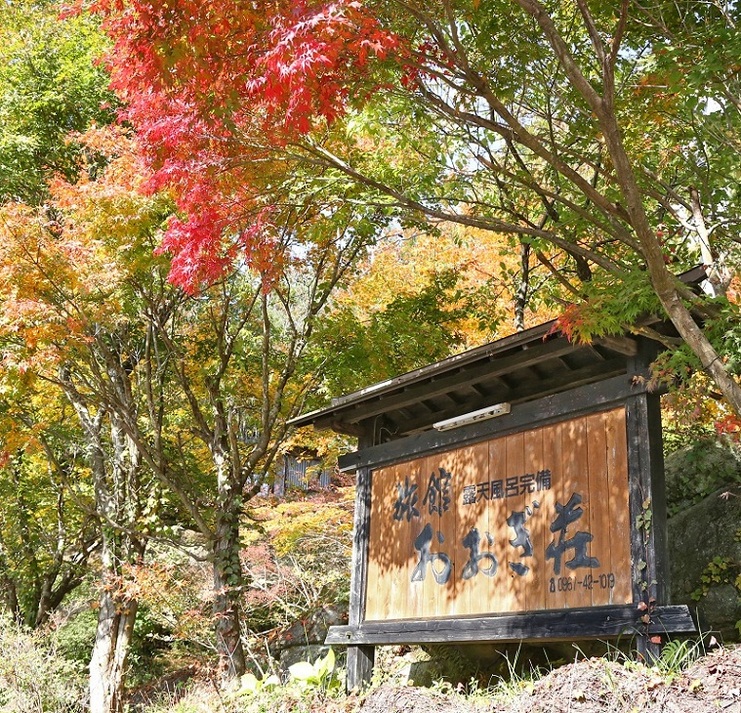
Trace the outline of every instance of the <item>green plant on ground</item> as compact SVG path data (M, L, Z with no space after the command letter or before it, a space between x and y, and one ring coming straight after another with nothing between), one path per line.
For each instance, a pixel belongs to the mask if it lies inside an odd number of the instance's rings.
M691 664L706 653L705 638L701 637L697 639L677 639L667 642L663 647L660 655L656 660L653 667L657 669L663 676L671 679L677 676L687 669Z
M28 632L4 616L0 616L0 713L77 713L82 711L85 685L83 673L80 667L62 657L46 637L37 632Z
M329 655L312 663L303 661L291 667L295 672L283 683L274 675L265 676L261 679L249 674L242 677L239 688L222 699L222 706L217 713L311 713L337 711L349 711L348 700L345 695L338 674L330 666L334 657ZM176 709L178 713L201 713L201 709L182 709ZM161 713L176 713L175 709ZM147 713L160 713L159 711L147 711ZM204 709L203 713L212 713Z
M610 645L604 660L618 664L629 671L657 674L669 683L685 671L691 664L707 653L708 645L713 645L714 640L710 634L701 633L698 637L670 639L662 646L660 654L649 661L636 658L635 651L635 642L625 649Z
M243 696L254 695L271 688L281 685L281 680L277 675L273 674L268 675L261 678L256 677L253 673L248 672L240 677L240 683L239 688L231 695L235 698L239 698Z
M488 689L492 698L505 704L524 692L533 692L535 682L553 670L553 666L540 667L529 663L525 666L521 656L522 650L519 646L513 653L507 653L503 655L503 661L505 668L503 673L496 675L490 680Z
M158 695L157 699L140 709L140 713L231 713L227 707L223 697L219 695L213 685L207 685L202 682L200 684L190 686L184 691L167 691ZM234 711L241 710L235 706Z
M138 609L128 660L130 672L128 687L134 688L162 676L166 671L167 665L164 654L175 661L173 637L161 626L161 620L144 601ZM89 663L94 642L97 623L97 611L90 607L88 600L76 600L69 605L70 612L64 620L59 623L49 636L51 642L59 656L74 666L84 670Z
M86 666L89 662L95 637L97 614L89 605L89 601L80 600L70 604L68 613L51 633L51 639L59 654L69 661L77 664L81 667Z
M338 691L342 686L335 667L336 660L334 651L330 648L326 656L317 659L313 664L307 661L302 661L294 664L289 667L290 680L298 685L300 689L315 688L327 692Z

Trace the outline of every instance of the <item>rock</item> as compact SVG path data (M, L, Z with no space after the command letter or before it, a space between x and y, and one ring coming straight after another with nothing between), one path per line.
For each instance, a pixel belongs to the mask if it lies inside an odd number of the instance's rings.
M697 443L670 453L665 459L665 474L668 512L672 515L696 504L717 490L729 484L741 483L741 463L737 450L716 441L698 441Z
M324 643L329 629L332 626L346 624L348 619L348 613L346 608L342 608L334 605L329 605L315 612L309 617L308 624L309 639L311 643Z
M283 650L280 655L279 663L282 670L287 671L290 666L301 661L307 661L313 664L319 659L324 657L328 652L330 647L321 645L310 645L306 646L294 646Z
M741 490L736 484L727 488L721 488L697 504L673 516L668 523L669 560L670 566L670 597L673 604L688 604L691 610L697 610L702 629L710 628L715 632L719 632L725 641L739 641L739 632L735 625L741 618L741 602L740 593L735 584L741 565ZM702 587L702 576L712 561L716 561L717 582L708 585L707 594L697 601L691 595Z
M269 643L269 648L272 655L278 658L284 650L296 647L304 647L324 644L329 627L346 623L348 618L347 609L333 605L329 605L311 613L308 617L295 622L287 628L277 631L272 637Z
M275 632L268 643L270 655L278 660L281 668L285 671L293 664L302 661L314 662L327 654L329 647L324 645L329 626L347 623L347 609L332 605L328 605L312 613L307 617L294 623L288 628ZM336 656L345 652L336 651Z

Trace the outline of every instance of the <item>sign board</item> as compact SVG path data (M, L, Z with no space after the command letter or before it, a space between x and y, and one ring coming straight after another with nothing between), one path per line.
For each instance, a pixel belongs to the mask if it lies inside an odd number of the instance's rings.
M633 602L626 409L622 406L375 469L372 473L365 622L528 612L628 604Z
M632 641L643 656L657 655L666 636L696 632L688 607L667 602L665 509L660 403L642 374L652 352L620 342L607 347L570 345L559 338L545 339L539 332L504 340L461 360L457 357L354 395L311 418L357 430L359 449L340 458L340 468L357 472L353 559L348 624L330 627L325 643L348 646L348 688L368 682L372 673L375 645L454 644L596 640ZM483 391L492 404L510 404L509 413L486 420L479 419ZM442 431L433 426L452 422L456 426Z

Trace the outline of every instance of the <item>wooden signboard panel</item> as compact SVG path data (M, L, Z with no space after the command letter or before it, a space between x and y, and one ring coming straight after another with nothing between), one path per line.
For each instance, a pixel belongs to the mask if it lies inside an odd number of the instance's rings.
M376 469L372 475L365 622L517 613L628 604L633 601L626 417L625 406L615 408Z

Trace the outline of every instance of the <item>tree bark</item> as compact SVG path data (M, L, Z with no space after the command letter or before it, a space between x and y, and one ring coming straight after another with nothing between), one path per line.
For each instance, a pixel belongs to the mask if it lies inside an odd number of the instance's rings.
M12 575L12 571L8 566L4 558L0 548L0 591L2 591L2 600L5 610L13 616L16 621L21 622L23 617L21 612L17 594L17 590L16 583ZM0 539L0 547L3 545Z
M229 458L215 458L218 470L218 507L213 540L213 567L214 601L213 606L214 624L221 676L226 681L240 676L245 673L246 667L245 655L241 636L241 599L244 580L240 557L239 518L241 512L240 495L230 478Z
M214 601L213 605L214 625L221 677L226 681L239 677L246 672L246 663L241 634L241 608L239 600L241 587L236 583L239 577L230 566L225 565L224 561L217 559L213 567ZM219 550L217 557L228 557L228 552Z
M124 704L125 681L127 672L127 661L137 610L137 602L133 600L125 600L115 594L116 583L111 583L111 590L104 588L100 594L98 618L95 641L89 667L90 679L90 713L124 713Z
M74 407L85 433L94 486L96 513L101 521L101 564L99 610L95 641L89 667L90 713L123 713L128 654L137 610L137 601L127 596L122 589L125 564L143 560L146 541L133 537L139 512L138 506L140 457L133 441L125 435L118 414L110 414L102 407L93 415L68 376L61 381L68 398ZM103 426L107 419L110 426L110 454L103 436Z

